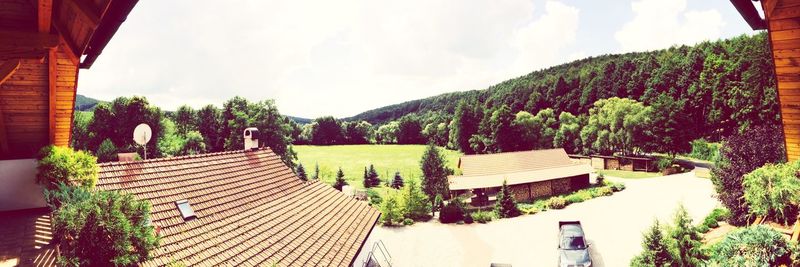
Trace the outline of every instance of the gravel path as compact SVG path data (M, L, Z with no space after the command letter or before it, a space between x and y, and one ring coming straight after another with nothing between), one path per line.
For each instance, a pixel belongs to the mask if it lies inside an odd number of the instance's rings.
M457 225L446 225L435 222L419 223L409 227L392 228L376 226L355 264L360 267L365 255L376 240L382 240L391 254L394 266L488 266L492 263L508 263L514 266L555 266L557 262L557 221L562 220L580 220L587 235L595 266L628 266L631 258L641 251L641 233L651 225L654 219L671 220L671 216L679 203L684 204L696 223L708 214L719 202L712 196L714 192L710 180L696 177L692 172L676 175L643 179L624 179L606 178L625 182L627 189L612 196L593 199L582 203L573 204L562 210L551 210L538 214L494 221L487 224Z

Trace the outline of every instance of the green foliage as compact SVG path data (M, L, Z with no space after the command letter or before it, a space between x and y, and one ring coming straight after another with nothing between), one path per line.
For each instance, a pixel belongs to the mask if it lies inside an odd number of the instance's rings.
M79 150L90 151L90 144L94 136L93 132L88 131L88 127L89 123L93 120L93 113L84 111L75 111L73 117L73 124L71 137L71 145L74 149ZM78 106L77 102L75 106Z
M586 147L592 151L605 155L610 155L615 152L621 152L624 154L632 154L644 150L648 140L642 133L643 129L648 126L652 113L652 109L635 100L613 97L613 98L597 100L589 111L589 119L587 124L581 131L581 138Z
M243 130L249 127L254 127L258 128L261 134L259 141L261 145L269 147L272 151L279 155L286 164L293 168L296 155L289 144L291 144L292 132L291 120L280 114L275 104L274 100L268 100L256 102L251 102L241 97L237 96L227 101L223 104L223 110L221 116L221 128L220 132L224 141L224 149L229 151L234 150L240 150L244 149Z
M703 224L700 226L705 226L708 228L715 228L719 226L718 222L727 220L730 215L730 211L729 211L725 208L715 208L705 219L704 217Z
M520 211L517 207L516 202L513 197L510 191L506 181L504 180L503 184L497 198L498 200L495 206L495 211L500 218L510 218L518 216L522 213Z
M428 221L431 217L431 203L426 195L421 190L416 181L412 180L406 184L402 193L404 209L403 212L404 217L412 219L416 221Z
M365 121L349 121L340 123L343 133L344 138L343 143L350 144L366 144L370 143L373 138L374 134L373 128L371 124Z
M689 126L692 122L689 116L685 111L687 99L673 99L668 93L660 93L650 104L651 112L649 120L642 129L644 137L641 145L647 152L660 152L668 154L671 158L675 158L676 154L687 153L691 150L690 142L695 134L692 132L693 128Z
M222 118L221 111L213 105L207 105L197 111L196 115L197 129L204 138L204 141L206 145L206 150L210 152L219 152L224 150L224 141L222 133Z
M610 189L611 187L612 191L617 192L621 191L625 189L625 184L621 183L612 183L610 186Z
M394 121L389 123L382 125L377 129L375 134L376 138L376 143L383 144L390 144L397 143L397 137L399 129L399 123L396 121Z
M157 142L158 151L160 151L163 156L171 157L172 156L181 156L186 142L185 138L177 132L175 123L168 118L164 118L161 122L163 135Z
M384 197L383 202L380 208L381 214L381 220L384 225L390 226L401 219L402 215L402 206L399 197L394 193L389 193Z
M152 136L151 140L147 145L149 157L156 157L162 154L156 147L163 135L161 126L161 122L163 115L162 111L157 107L150 105L145 97L135 96L130 98L122 97L116 98L110 103L100 103L95 109L92 121L87 126L88 132L94 133L89 142L89 148L98 155L100 143L109 138L115 147L120 148L138 147L132 139L132 134L135 127L143 122L152 128Z
M632 259L631 266L642 267L664 267L673 266L675 260L674 259L672 254L669 249L668 241L657 219L652 226L643 235L642 247L643 251Z
M391 184L391 187L395 189L399 189L403 187L404 185L404 181L399 171L397 172L395 172L395 174Z
M710 142L702 138L700 139L696 139L691 142L691 153L688 155L693 158L715 162L720 160L720 151L721 145L720 143Z
M467 154L472 154L475 152L471 149L470 142L470 138L477 133L480 119L475 113L474 109L469 104L462 100L458 102L452 119L449 128L451 129L449 138L450 142L450 147L460 150Z
M102 141L96 151L97 158L97 162L112 162L118 160L117 153L117 149L109 138Z
M50 145L41 149L37 157L37 167L36 182L48 189L56 189L60 183L79 186L90 189L94 188L97 181L99 168L96 163L97 159L88 153L83 151L76 151L67 147L59 147Z
M405 218L403 221L403 225L408 226L413 225L415 221L409 218Z
M495 218L496 214L495 212L489 211L478 211L471 213L469 217L470 217L476 222L484 224L487 223L491 221Z
M733 225L746 225L749 212L748 203L744 198L743 178L746 174L768 163L785 162L784 142L780 127L772 126L750 127L740 134L733 135L726 138L720 151L720 159L712 170L712 179L719 201L732 213L728 221Z
M416 117L412 116L405 116L399 120L397 134L396 138L398 144L425 144L425 139L422 134L422 127L420 121Z
M745 175L743 179L744 197L750 209L751 214L762 217L773 216L776 220L785 224L796 219L800 202L800 179L797 178L800 171L800 161L796 161L791 163L773 164L768 164Z
M316 180L318 180L320 176L319 173L320 175L319 165L317 162L315 165L315 169L314 174L312 178Z
M381 204L383 200L380 193L372 189L368 189L367 191L367 195L369 200L370 205L375 206L379 205Z
M365 166L364 172L365 170L363 184L365 188L376 187L380 185L380 180L376 170L375 171L374 165L370 164L370 166L368 170Z
M180 152L181 155L191 155L202 154L207 152L206 144L203 137L199 131L191 130L185 134L185 137L183 141L183 145Z
M304 181L307 181L308 179L304 166L303 167L302 163L299 163L296 168L295 172L298 177L299 178Z
M133 196L112 191L104 191L92 192L84 188L67 186L62 184L57 191L48 191L46 195L50 202L62 204L53 207L53 236L60 249L60 254L59 262L64 265L75 266L132 266L148 259L149 253L157 248L159 242L153 228L149 223L150 204L145 201L136 200Z
M702 250L702 234L693 226L691 218L683 205L680 205L677 210L674 216L673 226L670 232L670 236L674 241L675 253L674 257L677 266L689 267L701 265L707 257Z
M184 135L191 131L197 131L197 115L196 111L192 108L186 105L181 105L177 110L175 114L175 120L177 133Z
M340 167L337 172L336 177L335 183L334 183L333 187L340 191L341 191L343 186L348 185L348 184L344 177L346 177L345 176L341 168L342 167Z
M547 203L547 207L551 209L561 209L565 208L568 203L567 204L567 199L561 196L557 196L549 199Z
M422 185L423 190L432 201L438 195L447 196L449 191L447 177L454 172L447 166L447 163L443 155L435 145L429 143L421 159L420 164L423 176Z
M778 266L782 265L791 266L797 266L798 262L798 249L797 244L791 243L780 233L775 230L765 226L757 225L735 230L727 235L724 239L711 248L711 262L713 266Z
M454 223L462 221L465 213L464 209L463 204L459 198L452 198L447 204L443 206L439 214L439 219L441 223Z

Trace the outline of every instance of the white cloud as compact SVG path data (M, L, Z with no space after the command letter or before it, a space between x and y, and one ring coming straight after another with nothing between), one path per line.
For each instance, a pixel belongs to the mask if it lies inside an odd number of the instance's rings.
M674 45L686 44L691 45L705 40L716 39L720 37L722 29L725 24L719 11L712 9L702 11L688 10L686 0L665 1L661 0L641 0L632 3L631 6L634 13L634 18L623 26L620 30L615 33L615 38L620 44L623 52L652 50L664 48Z
M140 1L92 69L82 71L78 93L105 99L134 94L146 96L155 104L171 110L184 103L197 107L210 103L219 105L237 94L255 100L275 98L283 114L312 117L324 115L347 116L372 108L451 91L477 89L544 67L566 61L565 48L574 43L577 30L578 9L555 1L547 1L543 7L535 6L528 0L481 0L466 2L454 0L367 1L352 0L330 1L246 1L228 4L215 1L184 1ZM534 16L534 9L543 8L542 15Z

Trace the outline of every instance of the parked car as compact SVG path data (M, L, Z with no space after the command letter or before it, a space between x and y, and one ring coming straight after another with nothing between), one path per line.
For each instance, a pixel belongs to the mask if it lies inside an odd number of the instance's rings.
M586 241L584 232L579 221L559 221L559 242L558 246L559 256L559 267L588 267L592 266L592 261L589 250L589 246Z

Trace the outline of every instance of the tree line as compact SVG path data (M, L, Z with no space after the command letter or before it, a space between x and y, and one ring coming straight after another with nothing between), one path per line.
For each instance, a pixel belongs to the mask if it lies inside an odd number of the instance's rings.
M425 99L410 101L369 111L343 120L348 121L365 121L381 127L398 123L410 116L419 121L422 129L429 129L427 139L472 153L509 150L504 144L506 138L513 138L521 135L488 134L495 131L506 132L513 122L512 116L522 111L520 121L532 122L534 117L544 110L551 110L539 117L537 123L555 129L566 123L568 127L593 124L591 117L597 101L616 97L636 101L646 107L654 107L651 126L665 125L651 130L654 135L669 139L675 134L685 135L676 138L689 141L702 138L714 142L751 126L779 123L779 117L774 69L766 34L762 33L751 36L744 35L730 39L700 43L694 46L678 46L662 50L592 57L534 72L490 87L484 90L450 93ZM630 154L652 148L633 147L630 141L611 137L615 147L600 147L600 143L594 144L559 143L568 146L572 152L588 152L607 153L609 149L619 149ZM577 142L580 131L565 128L563 134L574 134L560 137ZM544 146L546 140L525 146ZM640 107L630 105L631 111L639 112ZM553 131L545 131L544 136L549 139ZM627 119L631 121L648 119L643 117ZM449 135L439 134L440 130L449 131ZM689 128L684 132L674 132L680 128ZM446 142L440 139L445 136L451 138ZM561 114L570 113L561 121ZM599 140L605 140L606 136L598 136ZM624 124L600 121L599 123ZM613 118L621 117L610 113Z

